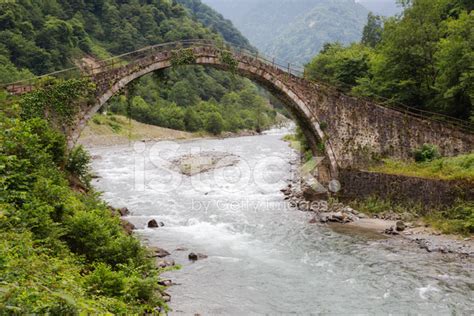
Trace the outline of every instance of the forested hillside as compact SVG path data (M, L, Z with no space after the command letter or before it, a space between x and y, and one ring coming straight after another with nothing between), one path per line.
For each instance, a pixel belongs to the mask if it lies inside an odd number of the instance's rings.
M338 43L325 45L324 50L310 62L306 70L307 76L312 79L325 81L344 89L351 90L353 94L377 98L382 101L394 104L400 103L421 109L456 117L460 119L474 121L474 111L473 107L474 95L474 15L472 11L474 2L463 0L406 0L406 8L402 16L385 19L371 15L363 35L362 42L345 47Z
M361 5L357 4L352 0L241 0L237 1L229 0L203 0L208 4L233 22L240 31L263 53L291 62L303 64L307 62L320 51L324 43L338 41L342 43L349 43L360 40L362 30L366 20L368 10Z
M179 0L181 4L164 0L142 1L93 0L75 1L50 1L37 3L27 0L1 3L0 30L0 83L5 83L66 68L78 63L85 56L94 59L100 59L138 49L148 45L184 39L224 39L235 44L252 49L247 40L231 24L214 11L197 0ZM169 70L162 73L159 81L143 79L135 85L138 91L146 92L155 96L142 99L139 108L135 101L129 114L141 122L179 129L196 130L185 123L186 107L198 105L202 101L211 101L211 106L201 106L198 126L200 130L211 130L207 122L211 117L220 127L211 129L216 132L246 128L259 130L274 122L274 112L253 84L232 74L196 67L187 67L186 71ZM241 120L235 124L221 117L227 111L220 103L226 94L249 94L253 97L246 99L247 104L234 108ZM166 88L157 93L160 82L165 83ZM136 95L132 92L129 97L138 100ZM123 107L110 107L122 112ZM143 108L147 108L145 116Z

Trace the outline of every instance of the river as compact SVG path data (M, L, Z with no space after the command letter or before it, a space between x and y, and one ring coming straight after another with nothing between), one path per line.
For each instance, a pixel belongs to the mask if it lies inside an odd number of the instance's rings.
M282 129L270 131L260 136L178 142L139 143L134 146L121 146L90 149L94 156L93 169L101 177L93 182L96 188L103 191L103 198L115 207L127 206L131 211L129 220L138 227L136 232L145 243L167 249L176 263L182 266L181 270L168 272L164 275L178 284L170 287L172 314L229 314L238 315L261 314L439 314L474 315L473 288L473 261L424 251L411 245L360 234L337 232L326 226L310 224L311 214L292 209L286 204L281 190L291 176L292 160L296 159L296 155L281 138L287 130ZM207 151L215 150L230 152L240 157L240 162L234 166L219 169L191 177L181 176L169 166L168 161L179 155L200 150ZM209 255L207 259L191 262L186 258L190 251ZM151 218L166 224L158 229L145 228Z

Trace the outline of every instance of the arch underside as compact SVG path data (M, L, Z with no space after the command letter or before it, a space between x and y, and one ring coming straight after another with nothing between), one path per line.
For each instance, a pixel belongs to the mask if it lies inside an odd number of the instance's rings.
M317 120L311 112L307 104L282 81L275 75L266 70L248 63L239 60L236 73L258 83L282 101L298 122L302 129L314 155L318 155L318 143L325 144L325 158L318 169L319 173L319 180L326 183L333 179L337 178L337 161L334 153L329 145L329 140L325 138ZM172 63L169 57L168 59L158 61L118 78L111 84L107 84L105 89L98 88L98 95L95 104L91 106L78 122L77 127L73 132L72 139L72 143L76 142L87 122L109 99L125 87L131 82L147 74L172 67ZM194 65L210 66L225 71L229 71L229 67L221 63L219 56L198 56L195 61Z

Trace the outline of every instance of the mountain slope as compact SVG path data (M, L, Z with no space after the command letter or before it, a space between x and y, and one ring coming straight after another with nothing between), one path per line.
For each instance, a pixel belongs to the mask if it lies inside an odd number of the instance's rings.
M214 32L219 34L223 37L225 41L250 50L255 50L250 44L247 38L242 35L240 31L235 28L231 21L226 19L220 14L199 0L177 0L175 1L188 9L192 17Z
M397 4L396 0L357 0L355 1L359 3L374 13L374 14L386 16L393 16L397 14L402 12L402 8Z
M340 41L342 43L348 43L360 40L361 34L367 18L368 10L353 0L241 0L237 2L230 0L204 0L208 4L233 22L236 27L249 39L251 43L264 53L288 61L298 63L305 63L318 53L326 42Z

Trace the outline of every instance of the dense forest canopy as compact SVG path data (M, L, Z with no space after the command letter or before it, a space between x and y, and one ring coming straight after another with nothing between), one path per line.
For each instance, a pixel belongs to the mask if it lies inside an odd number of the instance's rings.
M327 44L321 53L306 66L306 73L309 78L326 81L345 89L349 89L356 95L387 98L394 103L399 102L410 106L459 118L465 120L474 120L474 23L473 2L462 0L409 0L400 2L406 7L402 15L385 19L369 14L369 20L361 43L344 46L338 43Z
M288 62L304 64L320 51L324 43L336 41L347 44L360 39L362 31L368 11L365 7L356 3L352 0L243 0L236 1L232 0L203 0L208 4L233 22L240 31L263 53L272 57L276 57Z
M200 38L222 40L253 50L247 40L233 27L232 23L198 0L181 0L177 1L157 0L145 1L131 0L127 1L109 0L96 1L88 0L51 0L38 3L28 0L22 0L14 2L1 3L0 29L0 83L5 83L66 68L76 64L84 56L100 59L138 49L148 45L184 39L196 39ZM196 106L200 101L212 103L216 106L201 107L200 130L210 130L206 126L209 117L225 114L223 110L218 111L222 98L228 94L252 94L244 108L237 109L238 115L245 123L231 124L224 117L220 131L242 129L242 128L259 129L266 127L274 121L275 116L260 92L248 81L228 73L197 67L188 67L186 71L167 70L162 73L159 81L143 79L137 84L137 93L153 94L153 97L142 98L141 107L136 107L137 102L132 102L131 116L144 123L149 123L178 129L195 130L184 123L184 114L188 106ZM120 113L125 112L123 104L119 107L117 99L111 109ZM135 100L138 95L132 92L129 97ZM147 107L147 115L143 111L143 107ZM167 84L159 86L161 81Z

